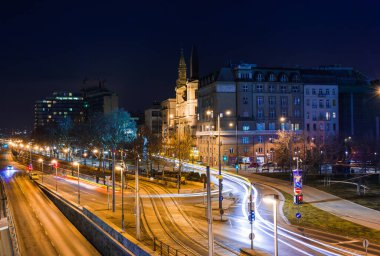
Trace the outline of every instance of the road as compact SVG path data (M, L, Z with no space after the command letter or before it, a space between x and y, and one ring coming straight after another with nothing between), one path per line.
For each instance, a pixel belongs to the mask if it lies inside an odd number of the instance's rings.
M8 201L11 206L21 255L100 255L97 251L66 218L59 210L27 176L23 170L22 172L23 167L14 162L10 162L9 154L2 152L0 156L0 174L5 183L5 187L8 197ZM8 164L14 165L15 170L4 170Z

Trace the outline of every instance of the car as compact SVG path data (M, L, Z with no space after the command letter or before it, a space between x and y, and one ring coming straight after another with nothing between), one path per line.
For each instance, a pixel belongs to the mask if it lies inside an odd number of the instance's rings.
M29 178L32 180L37 180L38 178L38 174L36 172L33 172L29 173Z
M13 170L13 166L12 165L8 165L6 169L9 170Z
M250 168L258 168L260 165L258 163L254 162L253 162L247 167Z

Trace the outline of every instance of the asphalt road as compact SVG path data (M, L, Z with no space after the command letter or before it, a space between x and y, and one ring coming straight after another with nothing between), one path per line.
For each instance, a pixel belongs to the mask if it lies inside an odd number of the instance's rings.
M28 177L23 170L23 167L14 162L10 162L8 153L1 152L0 157L0 174L4 180L9 202L11 206L19 244L21 255L99 255L98 251L92 246L59 210ZM5 167L10 164L14 166L16 170L5 170Z

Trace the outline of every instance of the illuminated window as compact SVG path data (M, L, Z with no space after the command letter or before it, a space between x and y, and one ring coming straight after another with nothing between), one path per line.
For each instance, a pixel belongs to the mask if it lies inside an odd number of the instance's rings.
M249 142L249 137L242 137L242 144L248 144Z
M248 85L244 84L243 87L243 92L248 92Z
M326 112L326 120L328 121L332 118L330 116L330 112Z
M337 118L336 117L336 112L333 112L332 115L333 119Z
M260 85L256 85L256 88L257 92L263 92L263 86L261 83Z
M250 126L246 125L243 125L242 129L244 130L242 131L246 131L250 130Z

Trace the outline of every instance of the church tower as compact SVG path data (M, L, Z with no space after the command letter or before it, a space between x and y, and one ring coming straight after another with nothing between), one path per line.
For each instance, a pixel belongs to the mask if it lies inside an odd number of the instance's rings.
M192 48L190 60L190 81L197 80L199 79L199 62L197 49L193 44Z
M178 78L176 82L176 86L179 87L186 86L187 78L187 67L185 61L183 50L184 49L181 49L180 56L178 71Z

